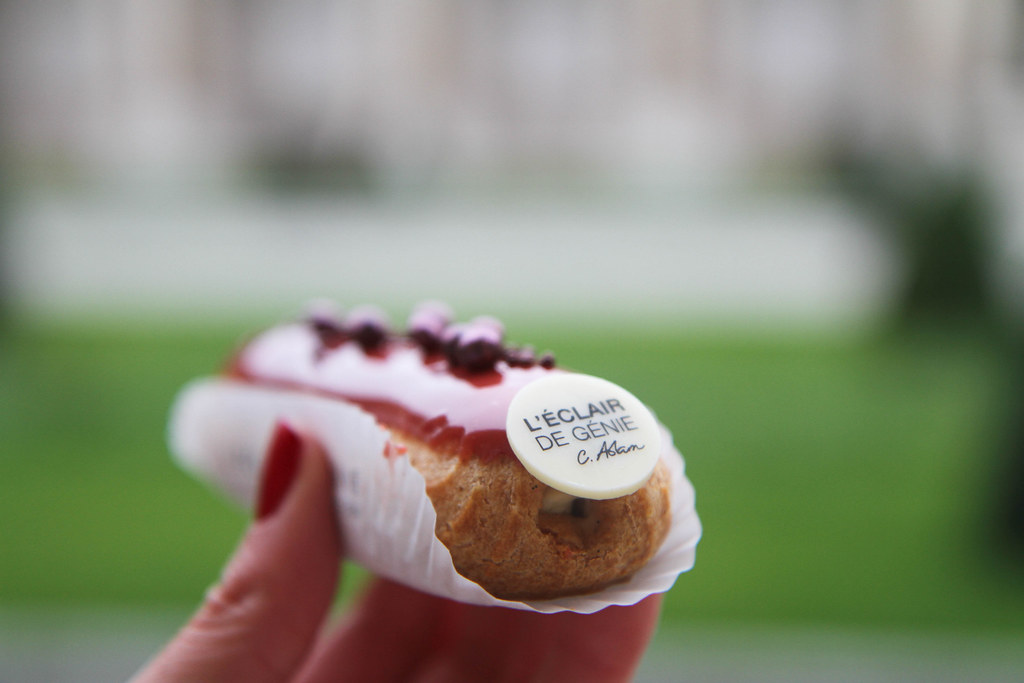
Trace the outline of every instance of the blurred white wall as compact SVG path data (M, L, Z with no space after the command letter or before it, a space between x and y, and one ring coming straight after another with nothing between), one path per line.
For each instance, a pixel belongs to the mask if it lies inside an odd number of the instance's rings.
M14 248L22 256L11 264L21 300L37 310L68 317L118 313L145 320L170 314L265 319L296 313L312 297L332 297L346 307L367 301L386 306L401 323L417 301L429 298L448 300L462 316L489 313L503 318L608 323L640 322L657 325L855 330L885 313L899 270L887 245L860 217L835 200L764 198L733 205L696 198L668 203L597 200L592 202L421 200L377 206L342 200L283 202L262 198L188 200L161 207L149 201L84 201L73 197L35 202L21 213Z
M948 160L977 153L984 126L998 116L1006 88L1021 93L1013 52L1021 40L1019 3L1009 0L686 0L519 0L440 0L427 4L398 0L297 0L290 2L226 0L7 0L0 15L0 91L6 145L19 160L57 161L100 173L189 172L244 163L286 149L309 155L352 154L385 176L495 172L553 168L642 177L736 172L769 162L808 162L829 153L838 140L876 151L898 149ZM999 125L1023 136L1024 123L1003 119Z

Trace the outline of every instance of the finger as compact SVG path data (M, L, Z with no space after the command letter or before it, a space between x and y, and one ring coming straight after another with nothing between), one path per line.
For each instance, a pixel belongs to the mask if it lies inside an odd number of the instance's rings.
M333 504L332 477L324 452L311 443L303 441L290 428L278 426L262 473L256 520L246 534L217 585L209 591L201 608L173 641L135 680L148 683L175 681L248 681L259 683L288 680L306 656L331 603L339 572L340 540Z
M428 655L442 647L439 639L450 629L447 625L451 618L453 608L458 609L459 605L415 590L385 579L376 579L360 601L343 620L337 629L319 644L298 679L302 683L325 683L340 680L365 681L407 681Z
M614 606L590 615L571 613L544 614L493 607L463 606L450 652L436 652L420 671L417 681L470 680L509 681L549 681L582 680L611 683L631 680L657 624L660 612L661 596L652 596L633 606Z
M545 674L545 680L555 681L578 675L595 682L604 681L608 683L631 680L657 627L661 611L662 595L651 596L632 606L612 606L591 615L564 613L549 615L552 619L549 626L554 644L551 651L557 654Z

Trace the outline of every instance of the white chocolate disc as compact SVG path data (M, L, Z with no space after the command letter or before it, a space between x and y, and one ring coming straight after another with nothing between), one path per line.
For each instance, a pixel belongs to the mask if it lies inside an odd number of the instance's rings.
M614 383L592 376L577 374L553 374L523 387L510 402L506 422L506 432L512 449L529 472L540 481L555 489L574 496L593 499L607 499L627 495L639 489L648 479L657 463L661 449L661 433L655 417L636 397Z

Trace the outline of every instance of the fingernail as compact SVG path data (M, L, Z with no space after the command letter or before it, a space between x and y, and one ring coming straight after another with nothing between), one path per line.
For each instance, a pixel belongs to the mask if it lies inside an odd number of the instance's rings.
M256 520L263 520L269 517L280 507L298 473L302 451L302 443L298 434L286 424L279 423L274 431L263 468L256 511Z

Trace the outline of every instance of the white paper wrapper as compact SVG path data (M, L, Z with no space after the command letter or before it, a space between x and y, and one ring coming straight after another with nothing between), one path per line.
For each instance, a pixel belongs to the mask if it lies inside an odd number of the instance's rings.
M173 409L169 436L171 449L182 465L247 507L253 504L261 465L275 424L282 420L319 441L328 453L336 472L336 500L348 557L373 572L428 593L475 605L496 605L547 613L566 611L592 613L610 605L631 605L654 593L668 591L680 573L692 568L701 528L694 506L694 489L684 474L684 464L666 431L663 458L672 475L672 526L660 550L647 565L627 581L592 594L544 601L510 601L497 599L455 571L448 549L434 535L436 514L425 490L425 480L402 455L386 455L389 434L367 413L353 405L304 393L262 388L221 378L194 381L181 392Z

